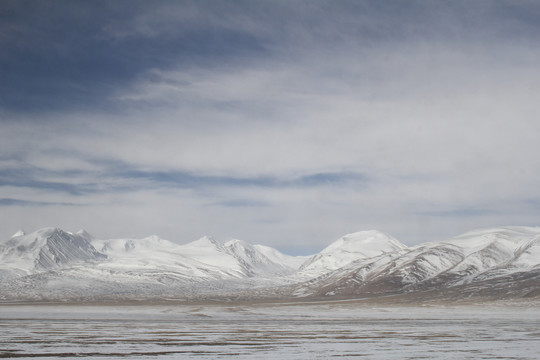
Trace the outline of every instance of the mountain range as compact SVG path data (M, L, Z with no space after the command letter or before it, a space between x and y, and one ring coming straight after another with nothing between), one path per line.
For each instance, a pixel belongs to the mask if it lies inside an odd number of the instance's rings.
M409 247L388 235L374 230L357 232L343 236L318 253L310 256L288 256L268 246L250 244L241 240L233 240L223 243L207 236L187 244L182 245L154 236L141 239L96 239L84 230L74 233L55 228L46 228L27 234L21 231L0 243L0 301L102 301L141 300L262 300L369 299L402 301L500 299L540 299L540 227L505 227L471 231L451 239L426 243Z

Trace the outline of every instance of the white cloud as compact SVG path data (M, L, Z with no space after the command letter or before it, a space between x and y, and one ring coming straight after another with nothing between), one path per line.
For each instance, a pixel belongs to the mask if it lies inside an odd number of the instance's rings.
M488 30L470 40L450 34L419 36L412 23L401 25L406 31L402 37L387 23L373 36L333 17L323 18L320 30L306 27L309 16L275 31L265 22L253 21L261 16L202 14L196 6L192 11L141 15L135 22L104 29L120 40L130 36L157 37L172 31L179 20L185 28L204 27L202 18L214 27L237 30L265 40L262 53L230 58L219 62L186 65L179 60L177 66L149 70L117 90L109 100L126 108L115 113L99 111L56 114L4 123L0 141L2 168L40 171L41 180L77 185L92 184L93 191L84 196L56 190L11 186L1 187L0 197L62 203L82 203L86 206L57 208L11 206L2 208L3 226L10 235L13 225L50 226L60 221L68 227L86 227L100 236L143 236L154 233L182 243L207 233L284 247L292 245L316 250L344 233L369 228L378 228L411 243L455 234L473 227L505 224L533 224L538 211L528 200L540 198L537 188L540 178L538 102L540 75L537 70L540 52L526 41L515 44L494 38ZM259 177L288 181L319 173L354 173L366 176L367 181L349 181L313 186L256 184ZM215 182L174 186L149 176L129 177L129 171L185 174L195 179L210 176ZM381 19L340 15L363 24L367 30L377 27ZM240 186L231 179L251 179ZM164 15L168 20L157 27Z

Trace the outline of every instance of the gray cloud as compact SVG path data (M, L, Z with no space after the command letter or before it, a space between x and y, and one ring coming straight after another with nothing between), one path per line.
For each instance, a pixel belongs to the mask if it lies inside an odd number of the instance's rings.
M230 207L260 207L269 206L269 204L265 202L253 200L241 199L232 199L230 200L226 200L218 202L211 204L211 205L215 206L215 205L219 206Z
M497 211L486 209L462 208L464 209L460 209L442 210L421 212L418 214L424 216L447 217L475 217L480 216L493 215Z
M5 198L0 198L0 206L78 206L78 204L70 203L43 202L41 201L33 201L17 199Z
M539 5L533 2L316 1L200 2L131 2L128 9L123 3L7 2L0 4L1 81L0 88L0 198L5 199L1 219L7 236L19 228L46 226L85 227L101 236L145 236L152 232L182 243L206 233L293 248L314 249L347 232L376 227L410 243L452 235L478 226L534 224L540 210L523 199L537 199L540 176L538 104L539 23L535 20ZM83 207L54 206L75 203Z

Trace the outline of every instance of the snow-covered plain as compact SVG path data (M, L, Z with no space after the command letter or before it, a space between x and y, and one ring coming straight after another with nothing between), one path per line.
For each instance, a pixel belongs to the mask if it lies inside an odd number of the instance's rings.
M324 359L335 358L398 359L537 359L540 352L540 313L535 306L529 307L523 303L518 306L497 306L369 307L352 301L326 303L199 305L195 304L90 306L48 305L31 306L15 305L0 305L0 357L60 359L78 357L93 359Z

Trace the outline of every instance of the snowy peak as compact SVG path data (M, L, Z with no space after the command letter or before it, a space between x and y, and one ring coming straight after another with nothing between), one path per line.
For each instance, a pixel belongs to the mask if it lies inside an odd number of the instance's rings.
M186 247L158 237L154 235L141 239L127 239L93 240L94 246L107 255L108 261L97 264L97 269L120 274L134 274L138 277L162 276L168 274L174 278L203 279L220 279L228 275L227 271L214 264L201 262L193 257L188 256ZM200 253L196 248L192 248L194 254ZM211 256L208 260L212 261Z
M371 230L369 231L362 231L345 235L331 244L320 252L307 260L300 268L301 272L305 274L320 275L345 266L352 262L362 259L374 257L383 254L407 249L407 246L390 236L379 231Z
M228 241L223 244L227 247L235 246L238 245L244 247L248 247L252 245L242 240L236 239L232 239Z
M0 250L0 256L3 262L11 265L16 268L27 271L36 270L44 270L58 268L76 263L104 259L106 256L97 251L86 237L80 235L69 233L57 228L45 228L29 234L13 237L3 244Z
M24 230L21 229L19 230L14 234L13 234L11 238L19 237L20 236L24 236L26 234Z
M363 257L372 257L384 252L389 252L406 248L406 246L387 234L374 230L362 231L345 235L320 252L323 254L330 254L338 252L344 252L357 253L363 255Z
M296 268L289 266L287 262L282 259L280 260L276 255L273 260L267 256L255 246L241 240L234 239L225 243L224 245L228 252L237 259L240 264L249 276L259 275L280 274L285 274L292 273ZM269 248L275 252L279 253L277 250Z
M90 242L95 239L94 238L94 237L85 230L83 228L75 233L75 235L79 236L89 241Z
M67 265L73 263L94 260L99 260L105 258L105 256L97 251L86 238L78 235L70 234L61 230L56 229L46 238L46 246L41 249L36 266L45 269L54 267Z
M246 242L239 240L232 240L224 244L211 237L207 236L187 244L181 245L160 238L156 236L151 236L143 239L127 239L93 240L94 246L109 257L110 261L101 267L112 269L144 269L145 271L161 269L166 269L182 276L200 276L205 278L248 277L259 275L290 273L295 270L279 263L274 262L266 257L254 247Z
M238 262L248 276L252 276L256 274L261 267L272 264L272 262L267 258L255 249L252 245L240 240L234 239L225 243L224 246L229 254L233 256Z
M222 252L226 251L223 244L213 238L213 237L209 236L205 236L197 240L191 242L182 246L188 247L194 249L201 249L201 251L217 251Z
M510 240L514 242L519 242L532 236L539 235L540 233L540 227L514 226L505 226L507 227L488 228L478 229L469 231L462 234L453 238L453 240L484 237L485 238L504 238Z
M540 228L526 227L504 227L506 228L484 229L469 232L444 242L457 246L462 250L464 258L463 264L472 263L481 272L497 269L514 269L518 268L523 269L535 267L540 264L540 234ZM462 263L459 267L463 267Z
M144 252L153 251L171 251L178 247L178 245L166 240L162 239L155 235L141 239L122 239L100 240L93 239L92 244L100 251L108 255L119 256L124 253L131 252L137 252L144 256Z
M298 270L300 267L310 256L293 256L287 255L282 253L276 249L268 246L258 244L252 246L272 261L276 263L283 264L283 265L293 269Z
M243 259L248 259L256 257L259 255L257 250L250 244L244 241L236 239L234 239L225 243L224 246L230 254L238 258Z
M480 279L497 275L507 274L532 268L540 264L540 228L514 227L503 228L483 229L468 232L454 238L442 241L422 244L410 249L412 251L396 261L397 265L404 263L400 273L416 274L415 282L434 282L444 277L444 282L467 283ZM416 266L411 268L411 264Z
M204 264L222 269L225 272L229 274L236 274L241 277L245 270L234 256L229 253L224 245L210 236L205 236L197 240L184 245L179 245L179 250L182 255Z

